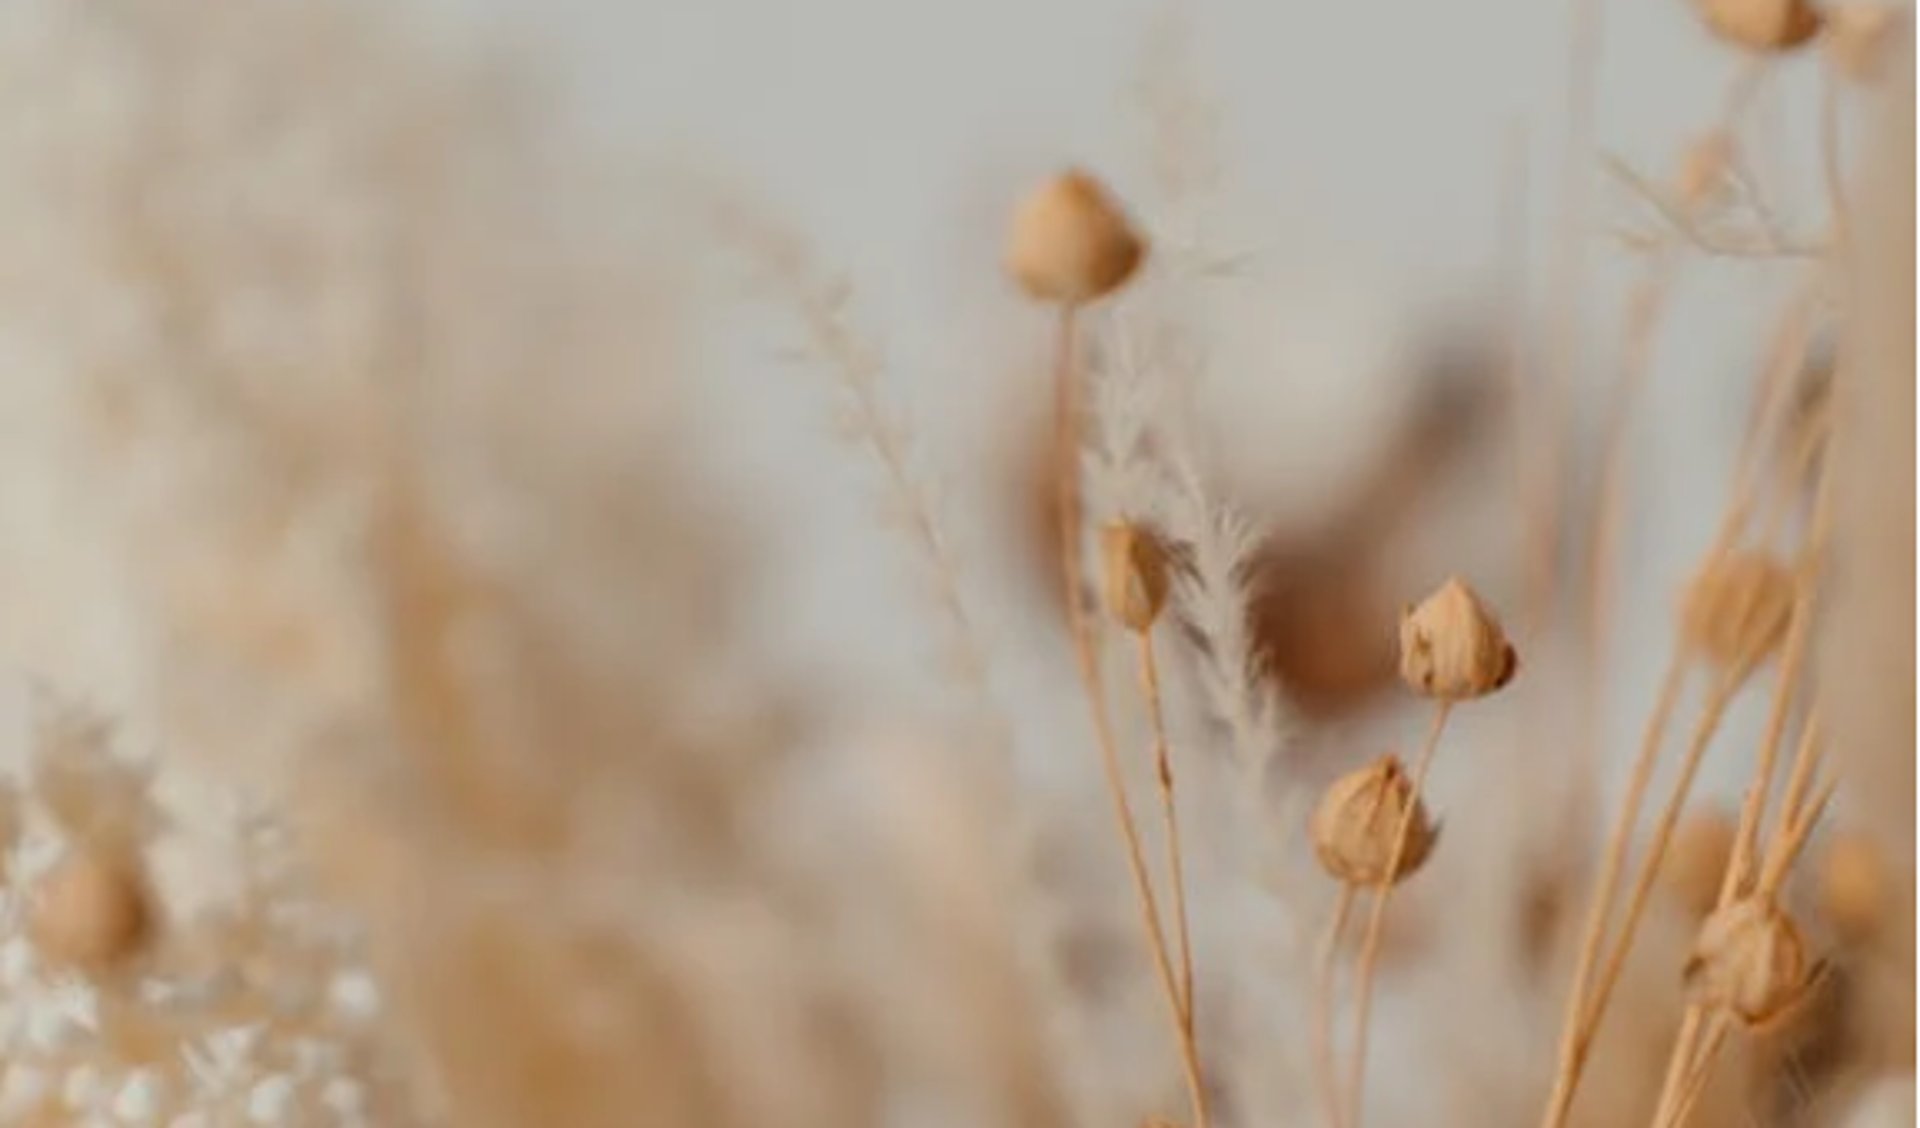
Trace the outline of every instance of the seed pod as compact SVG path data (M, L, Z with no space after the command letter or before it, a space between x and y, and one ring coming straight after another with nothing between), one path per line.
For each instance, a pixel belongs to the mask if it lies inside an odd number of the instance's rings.
M1804 0L1696 0L1703 20L1714 34L1736 46L1756 52L1784 52L1804 44L1819 32L1823 22L1820 12Z
M1751 895L1712 913L1702 925L1683 973L1688 992L1695 1002L1728 1010L1749 1025L1764 1025L1781 1015L1802 997L1811 979L1804 940L1794 922L1769 899Z
M1778 647L1789 626L1797 593L1793 574L1787 567L1759 551L1732 551L1712 561L1693 579L1683 597L1681 627L1689 643L1724 668L1746 660L1759 661Z
M1716 906L1726 870L1731 857L1736 831L1735 823L1722 811L1708 811L1691 816L1677 827L1660 870L1663 886L1692 913L1704 917Z
M1312 815L1309 828L1316 854L1325 869L1338 880L1356 886L1397 883L1418 870L1431 853L1438 835L1397 758L1388 754L1367 766L1340 777L1330 785ZM1411 804L1413 814L1399 866L1389 875L1396 834Z
M1400 674L1404 682L1421 694L1446 701L1459 701L1483 696L1504 687L1517 672L1517 656L1498 621L1464 582L1452 577L1422 603L1403 612L1400 628Z
M1901 24L1898 14L1890 7L1861 3L1838 4L1827 10L1824 46L1829 62L1838 73L1856 82L1867 83L1875 81L1883 71Z
M28 933L42 956L53 964L99 971L127 959L143 945L149 935L152 915L144 882L132 862L110 853L78 849L61 862L38 882Z
M1042 185L1016 210L1011 227L1005 267L1031 297L1072 306L1093 301L1115 290L1130 277L1144 257L1146 247L1116 203L1093 176L1076 169L1065 172Z
M1149 631L1166 603L1169 587L1169 578L1165 552L1152 533L1129 523L1112 523L1102 529L1103 598L1109 614L1130 630L1143 633Z
M1880 848L1864 834L1841 832L1833 836L1822 855L1818 870L1818 895L1822 912L1838 933L1846 939L1857 941L1874 935L1886 919L1893 892L1893 881Z

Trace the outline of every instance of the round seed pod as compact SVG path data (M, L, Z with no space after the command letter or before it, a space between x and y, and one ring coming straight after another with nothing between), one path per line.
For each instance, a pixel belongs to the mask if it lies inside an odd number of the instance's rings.
M1805 943L1795 923L1769 899L1755 896L1744 898L1714 912L1703 923L1684 971L1686 987L1694 1001L1730 1011L1748 1025L1764 1025L1784 1013L1801 998L1811 978Z
M1828 61L1838 73L1855 82L1872 83L1882 74L1902 23L1895 10L1885 6L1861 3L1850 3L1831 6L1826 13L1826 31L1823 42Z
M1328 787L1310 820L1309 830L1317 857L1329 874L1348 885L1396 884L1418 870L1431 853L1438 834L1397 758L1389 754L1360 769L1343 775ZM1413 812L1399 866L1389 874L1397 832L1411 805Z
M1831 838L1821 856L1817 872L1819 905L1823 914L1842 937L1857 941L1873 936L1884 923L1893 894L1893 879L1881 849L1867 837L1858 833L1839 832Z
M1165 552L1153 534L1129 523L1112 523L1102 529L1102 597L1110 615L1130 630L1142 633L1149 631L1166 603L1170 582Z
M1681 904L1697 916L1705 916L1716 906L1725 872L1729 863L1737 830L1735 822L1721 811L1707 811L1691 816L1677 826L1660 870L1663 887Z
M28 934L42 957L57 965L100 970L126 960L141 948L150 934L152 913L144 880L132 862L112 854L82 849L72 853L42 878L36 887Z
M1484 696L1505 686L1517 672L1518 658L1498 621L1464 582L1452 577L1422 603L1403 612L1400 628L1400 675L1418 693L1441 700L1458 701Z
M1006 269L1030 296L1043 301L1077 305L1097 300L1124 284L1145 257L1145 243L1095 177L1075 168L1047 181L1027 198L1013 216L1006 258Z
M1741 550L1726 553L1709 562L1689 584L1682 601L1681 627L1689 643L1717 664L1728 668L1747 658L1759 661L1778 647L1788 630L1797 596L1794 574L1784 565L1763 552Z
M1784 52L1805 44L1819 32L1823 23L1820 11L1803 0L1697 0L1697 7L1708 28L1718 37L1736 46L1755 52Z

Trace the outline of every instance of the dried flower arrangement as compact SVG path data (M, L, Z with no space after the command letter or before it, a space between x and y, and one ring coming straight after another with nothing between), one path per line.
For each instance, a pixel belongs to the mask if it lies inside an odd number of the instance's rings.
M1479 585L1433 567L1395 621L1378 570L1485 404L1446 388L1315 530L1277 529L1223 485L1183 381L1208 362L1181 316L1222 261L1156 230L1208 188L1183 115L1156 138L1161 201L1140 211L1083 168L1047 177L1008 215L1004 273L1048 317L1053 361L1037 489L1048 588L1036 649L1077 674L1076 721L1053 730L1006 710L985 628L844 283L767 211L715 184L671 198L672 232L622 226L637 203L498 74L356 7L24 1L0 30L3 201L21 236L0 288L0 338L18 361L0 387L0 416L34 420L28 458L105 559L130 671L108 710L75 704L100 686L35 687L22 757L0 794L0 1124L500 1126L987 1124L1208 1128L1321 1120L1584 1125L1912 1123L1912 620L1913 498L1883 470L1912 455L1912 54L1904 15L1800 0L1699 0L1701 24L1748 61L1669 184L1614 166L1663 226L1627 239L1642 256L1584 503L1572 504L1568 368L1511 396L1516 464L1516 561ZM714 253L746 266L842 397L847 437L871 455L922 567L970 721L940 734L855 729L757 670L737 619L753 553L699 502L682 370L697 363L687 285ZM1802 287L1776 320L1724 515L1673 612L1671 651L1607 835L1594 834L1600 666L1611 629L1628 430L1676 272L1694 255L1802 263ZM1788 236L1744 159L1744 110L1778 57L1817 44L1826 81L1827 234ZM1441 823L1429 772L1449 731L1462 760L1491 761L1490 718L1511 718L1526 756L1548 756L1580 812ZM1691 801L1703 761L1739 700L1766 708L1738 811ZM1338 739L1385 699L1429 714L1413 756ZM1889 95L1854 178L1837 149L1844 83ZM1032 784L1018 753L1088 748L1067 795ZM1319 740L1338 749L1324 779L1290 749ZM1455 1025L1468 1005L1489 1049L1467 1056ZM1549 715L1574 699L1584 726Z

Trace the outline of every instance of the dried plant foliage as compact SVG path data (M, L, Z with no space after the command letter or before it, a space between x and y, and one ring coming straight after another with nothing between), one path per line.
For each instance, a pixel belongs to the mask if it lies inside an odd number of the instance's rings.
M23 1L0 24L0 206L14 241L0 268L0 413L45 506L67 512L94 570L18 597L30 623L116 622L114 677L32 688L16 762L0 771L0 1122L15 1124L580 1126L1128 1125L1209 1128L1292 1122L1712 1126L1894 1123L1912 1111L1913 498L1896 467L1912 458L1912 58L1894 16L1770 0L1703 0L1698 13L1762 75L1773 55L1825 35L1828 233L1820 244L1783 236L1752 173L1741 79L1667 180L1614 169L1658 213L1595 460L1538 409L1565 389L1492 396L1494 364L1445 356L1314 521L1286 524L1232 489L1192 388L1216 361L1196 311L1243 258L1209 245L1227 173L1186 27L1158 25L1143 97L1151 191L1068 169L1007 215L1006 288L1038 302L1057 352L1029 392L1055 414L1014 471L1054 603L1027 638L993 641L914 438L892 405L885 358L828 251L724 181L641 183L610 168L513 64L372 6ZM850 443L877 466L971 715L958 724L889 723L885 702L817 700L764 670L751 643L761 546L702 490L703 253L723 249L793 326ZM1695 254L1788 262L1804 285L1775 319L1726 513L1674 607L1672 653L1608 841L1550 812L1601 802L1580 743L1600 743L1596 682L1622 594L1612 590L1631 418L1677 267ZM1739 703L1766 707L1737 815L1694 800L1694 779ZM1553 453L1519 505L1477 475L1500 410ZM1056 718L1002 711L988 669L1073 658ZM1455 513L1523 523L1526 551L1481 590L1442 577L1480 567ZM1512 577L1589 597L1543 600L1503 627ZM1857 175L1832 128L1853 105L1870 115ZM1577 471L1594 473L1590 501L1545 514Z

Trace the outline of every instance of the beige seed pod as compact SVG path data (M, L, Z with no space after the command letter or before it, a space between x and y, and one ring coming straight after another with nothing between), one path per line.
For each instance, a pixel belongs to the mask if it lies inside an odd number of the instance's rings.
M1730 860L1737 831L1735 822L1723 812L1715 810L1692 815L1677 826L1660 870L1662 886L1681 904L1697 916L1705 916L1716 906L1726 870Z
M1778 647L1789 626L1796 597L1794 576L1786 566L1759 551L1729 551L1711 562L1691 581L1683 597L1681 627L1689 643L1719 665L1730 667L1747 658L1757 662Z
M1145 245L1120 208L1095 178L1074 168L1046 182L1024 201L1013 216L1005 267L1031 297L1074 306L1093 301L1117 289L1133 274L1145 255Z
M1882 72L1903 23L1895 10L1888 6L1860 3L1834 5L1827 10L1823 43L1829 63L1840 74L1854 81L1868 83L1875 81Z
M1129 523L1108 524L1102 531L1102 583L1104 601L1109 614L1131 631L1144 632L1149 631L1166 603L1170 583L1165 551L1152 533Z
M1325 869L1335 878L1350 885L1376 885L1387 879L1399 827L1411 804L1413 814L1399 866L1392 872L1390 883L1397 883L1418 870L1433 850L1438 834L1397 758L1389 754L1360 769L1344 774L1328 787L1310 820L1309 830L1316 854Z
M1831 838L1821 856L1817 872L1819 905L1825 917L1843 938L1858 941L1874 935L1886 920L1889 902L1893 896L1893 880L1880 847L1864 835L1854 832L1838 832Z
M1689 995L1697 1003L1728 1010L1749 1025L1765 1025L1783 1014L1801 999L1812 977L1804 941L1795 923L1769 898L1750 895L1717 910L1703 922L1683 974Z
M1422 603L1403 612L1400 628L1400 674L1404 682L1421 694L1446 701L1458 701L1483 696L1504 687L1517 672L1517 655L1496 618L1463 581L1452 577Z
M135 864L114 854L82 849L72 853L41 879L36 888L28 934L43 958L56 965L101 970L128 959L144 944L150 933L152 918L146 886Z
M1803 0L1697 0L1697 7L1706 24L1713 33L1732 44L1755 52L1784 52L1804 44L1820 31L1822 24L1821 12Z

